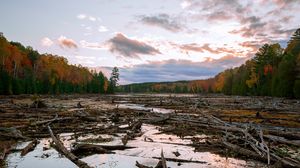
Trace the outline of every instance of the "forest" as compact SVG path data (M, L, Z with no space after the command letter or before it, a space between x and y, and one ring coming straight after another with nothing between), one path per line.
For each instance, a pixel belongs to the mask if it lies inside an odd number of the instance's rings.
M216 75L215 77L203 80L185 81L169 82L147 83L123 85L118 88L118 91L123 92L139 92L162 93L223 93L229 95L249 95L268 96L285 97L300 98L300 29L297 29L293 34L290 40L289 40L286 48L282 48L279 43L271 44L265 44L261 46L253 57L242 65L238 67L226 70Z
M0 58L1 62L0 67L0 95L23 94L32 94L36 93L41 94L50 94L73 93L113 93L119 77L117 68L115 67L112 73L112 77L109 79L101 72L92 71L87 68L80 65L70 65L65 57L48 54L40 54L31 47L26 47L17 42L8 42L4 35L0 33Z

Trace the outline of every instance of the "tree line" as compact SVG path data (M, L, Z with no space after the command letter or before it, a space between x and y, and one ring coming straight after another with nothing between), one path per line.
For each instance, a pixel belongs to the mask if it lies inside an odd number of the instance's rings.
M149 83L123 85L118 88L120 92L138 92L171 93L223 93L229 95L248 95L271 96L285 97L300 98L300 29L297 29L293 34L290 40L289 40L286 48L282 48L279 43L271 44L265 44L260 47L252 59L249 60L239 67L228 69L216 75L215 77L204 80L186 81L171 82Z
M74 93L114 93L119 78L118 69L115 67L109 80L102 72L91 71L87 68L80 65L70 65L65 57L49 54L41 54L39 53L31 47L26 47L17 42L8 42L1 32L0 35L0 94L4 95L17 94L51 94Z

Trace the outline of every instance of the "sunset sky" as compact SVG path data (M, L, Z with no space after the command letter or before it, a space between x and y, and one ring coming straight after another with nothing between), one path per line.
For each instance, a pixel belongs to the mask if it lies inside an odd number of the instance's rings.
M168 81L202 79L213 76L225 69L240 65L253 56L259 46L265 43L280 43L282 47L286 47L286 42L294 31L300 27L300 0L166 0L28 0L24 1L10 0L1 0L0 7L0 17L1 23L0 30L8 40L21 42L22 44L31 46L41 53L49 53L66 57L71 64L77 64L101 70L108 75L114 65L119 67L121 76L120 84L156 81Z

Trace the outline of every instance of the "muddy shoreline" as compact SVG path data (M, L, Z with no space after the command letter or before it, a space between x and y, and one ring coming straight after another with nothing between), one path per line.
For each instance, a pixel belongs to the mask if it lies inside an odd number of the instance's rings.
M0 131L1 137L0 151L3 156L2 167L29 167L36 164L47 165L55 168L59 162L60 167L77 167L67 158L63 156L51 138L47 126L60 138L67 150L92 167L132 167L136 167L136 161L145 166L155 166L159 160L165 160L168 167L263 167L269 164L279 167L294 166L299 166L300 160L300 101L291 99L263 97L250 97L215 95L167 94L126 94L122 95L75 95L41 96L24 95L16 96L1 96L0 101ZM22 150L36 138L39 143L30 151L21 157ZM163 148L164 158L160 156ZM21 134L18 138L16 131Z

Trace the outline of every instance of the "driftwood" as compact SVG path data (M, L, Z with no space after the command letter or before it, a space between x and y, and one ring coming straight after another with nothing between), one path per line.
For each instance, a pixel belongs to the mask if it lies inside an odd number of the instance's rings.
M224 141L222 142L225 147L230 149L235 152L241 155L242 155L256 159L263 161L266 161L267 159L267 157L263 157L256 153L256 152L246 149L234 144Z
M205 164L208 162L203 161L189 160L174 158L165 158L166 161L176 162L187 163L196 163ZM158 157L152 157L155 159L161 159Z
M300 140L287 140L286 138L272 135L264 135L264 137L269 139L273 141L282 143L296 146L300 147Z
M97 153L114 153L110 151L114 150L122 150L134 148L136 147L130 147L122 145L103 145L87 144L77 144L72 151L75 153L78 153L82 151L95 151Z
M38 143L39 143L37 139L34 140L28 144L25 148L23 148L21 152L21 156L24 156L28 153L34 150Z
M24 139L27 137L24 137L20 131L15 128L11 127L12 128L0 128L0 139L10 139L8 140L15 139Z
M68 120L71 120L75 118L73 117L67 117L59 118L56 116L55 118L47 120L37 121L31 124L32 125L42 125L51 123L56 122Z
M6 148L2 148L4 149L0 149L0 161L5 159L6 155L9 153L10 149Z
M161 151L161 158L162 168L167 168L166 160L163 153L163 148Z
M79 111L77 111L74 115L75 117L79 117L81 119L85 121L96 122L101 121L103 120L99 119L96 117L91 116L88 112L81 110Z
M154 168L163 168L167 168L166 162L166 158L165 160L163 153L163 149L161 152L161 157L160 158L156 158L156 159L160 159L156 166ZM140 164L137 160L136 162L136 166L139 168L152 168L153 167Z
M226 141L226 139L222 141L223 145L227 148L231 149L231 150L236 152L242 155L253 158L263 161L267 161L269 165L271 161L275 162L277 161L281 162L284 167L300 167L300 162L295 160L291 160L290 158L282 158L273 153L270 152L268 147L264 142L262 132L261 130L260 133L261 142L257 141L251 134L246 131L248 130L244 130L243 133L245 134L245 138L244 139L240 139L246 142L252 147L254 151L240 147L239 145L236 145ZM234 136L237 138L240 138L236 136Z
M47 106L44 101L40 100L36 100L29 106L32 108L46 108Z
M51 136L51 137L55 144L59 152L61 153L74 163L79 167L82 168L91 168L88 164L80 160L79 159L79 158L65 148L62 142L58 139L56 137L53 133L49 125L48 126L48 130Z
M139 168L154 168L150 166L147 166L140 164L137 160L136 162L136 166Z
M136 147L132 147L123 145L98 145L107 150L122 150L134 148Z
M76 155L80 155L97 154L112 154L115 152L111 152L111 151L101 147L100 145L88 144L78 144L72 149L72 153L74 153Z

